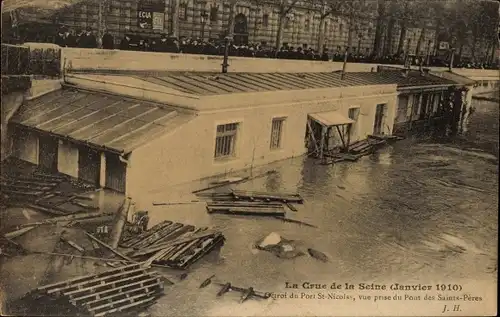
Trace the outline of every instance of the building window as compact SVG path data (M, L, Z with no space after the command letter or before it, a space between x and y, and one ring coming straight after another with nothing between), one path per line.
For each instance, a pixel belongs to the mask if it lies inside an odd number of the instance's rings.
M210 21L213 22L217 22L218 8L219 7L212 7L210 11Z
M349 108L348 113L349 120L350 119L354 121L357 121L359 114L359 108L355 107L353 108Z
M179 19L185 21L187 20L187 4L180 4L179 9Z
M282 145L282 137L283 129L285 118L275 118L272 120L271 135L270 148L273 149L280 149Z
M309 31L310 25L310 21L311 20L307 19L305 21L304 27L306 31Z
M219 125L217 127L216 141L215 148L215 158L221 158L230 157L235 155L235 145L238 127L238 123L233 123L229 124Z
M262 24L264 27L268 27L269 23L269 16L268 14L264 14L262 18Z
M290 27L290 19L291 18L287 17L285 19L285 29L289 29Z
M340 34L344 33L343 32L343 24L339 24L339 29L338 29Z

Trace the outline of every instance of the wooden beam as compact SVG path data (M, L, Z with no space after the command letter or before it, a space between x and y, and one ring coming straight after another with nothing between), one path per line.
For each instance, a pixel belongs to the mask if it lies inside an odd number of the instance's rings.
M322 126L321 134L320 147L319 151L320 155L320 159L322 159L324 156L324 148L325 138L326 130L325 126Z
M308 117L307 122L307 128L309 129L309 133L310 137L314 143L315 149L316 149L316 153L319 153L318 143L317 142L314 135L314 132L310 123L310 119Z
M349 150L351 134L352 124L349 124L347 127L347 143L345 147L345 151L348 152Z
M343 137L342 133L339 127L339 125L336 126L336 127L342 142L344 148L346 145L346 144Z
M87 232L85 232L86 235L93 240L99 244L112 252L123 259L128 261L131 262L137 262L118 251L112 248L112 247L98 239L89 233Z

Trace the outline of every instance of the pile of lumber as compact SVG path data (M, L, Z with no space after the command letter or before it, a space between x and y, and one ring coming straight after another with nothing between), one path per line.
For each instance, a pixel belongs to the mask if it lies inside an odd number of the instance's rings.
M281 216L285 216L285 204L291 211L298 211L292 204L303 204L304 200L299 194L294 193L261 192L255 191L232 190L224 193L197 194L206 197L213 201L207 203L207 212L212 213L237 214L242 215L258 215Z
M285 216L285 210L282 203L262 202L231 201L215 201L207 203L207 211L210 213L235 214L240 215L252 215L275 216Z
M139 263L134 263L116 268L97 274L79 277L40 287L31 292L30 296L37 299L38 304L50 303L55 306L57 302L73 306L75 310L83 315L97 316L120 315L134 313L136 314L155 303L158 298L163 295L164 283L161 276L151 271L149 266Z
M179 269L186 269L216 247L222 245L225 239L221 232L204 228L197 228L193 226L166 220L154 226L150 229L138 235L131 236L121 240L118 246L127 250L123 251L132 259L140 261L146 260L151 263Z
M30 208L52 215L58 216L97 210L98 208L88 204L89 198L77 194L83 188L87 187L81 186L76 182L71 182L68 176L60 175L50 175L39 172L35 172L30 176L5 176L0 179L0 190L2 194L5 205L10 206L21 206ZM66 182L71 183L71 188L75 191L63 193L57 190L62 182Z

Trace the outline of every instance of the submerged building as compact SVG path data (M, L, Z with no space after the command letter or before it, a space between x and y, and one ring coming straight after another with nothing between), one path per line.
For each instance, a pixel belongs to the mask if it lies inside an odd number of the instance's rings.
M395 70L374 72L352 73L229 73L169 72L158 74L117 74L75 73L66 74L62 89L24 103L10 121L9 130L13 156L51 171L55 171L133 196L141 192L154 191L168 186L258 166L309 153L311 135L315 135L334 147L365 139L370 135L387 135L412 131L414 123L444 117L440 124L447 125L451 122L443 110L451 106L454 112L463 105L452 106L448 97L452 91L460 91L464 84L423 71Z

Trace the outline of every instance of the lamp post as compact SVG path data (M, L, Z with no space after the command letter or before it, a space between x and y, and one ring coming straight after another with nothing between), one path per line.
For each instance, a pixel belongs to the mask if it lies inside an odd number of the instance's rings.
M362 33L358 33L358 47L357 52L358 50L358 55L360 54L361 44L363 38L363 34Z
M208 16L208 15L205 10L203 10L200 15L201 19L201 40L204 41L205 26L205 22Z

